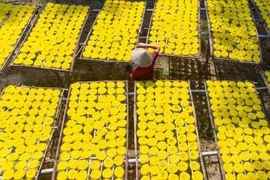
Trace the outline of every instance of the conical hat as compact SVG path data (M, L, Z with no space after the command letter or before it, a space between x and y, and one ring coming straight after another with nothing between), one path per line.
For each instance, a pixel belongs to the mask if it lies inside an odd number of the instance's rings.
M148 67L152 64L153 60L152 55L145 49L141 48L137 48L133 50L132 53L131 58L132 56L132 61L138 66L144 68Z

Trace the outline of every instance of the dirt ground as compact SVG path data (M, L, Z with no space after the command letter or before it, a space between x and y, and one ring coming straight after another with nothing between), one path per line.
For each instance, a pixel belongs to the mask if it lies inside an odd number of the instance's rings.
M155 69L154 79L166 80L181 80L190 81L192 90L204 90L204 81L209 79L243 81L249 81L258 82L258 87L266 87L258 71L259 70L270 70L270 39L260 39L263 55L263 64L259 65L254 65L234 62L214 61L209 57L208 37L202 37L201 41L202 47L202 57L199 59L186 59L174 57L159 57ZM47 87L61 87L68 88L71 83L78 81L120 80L128 80L130 85L130 91L133 92L133 83L125 69L126 63L111 63L101 62L83 61L76 58L73 74L38 69L24 68L8 68L5 74L0 75L0 89L10 84L17 85L23 85ZM205 92L192 92L195 106L202 151L215 151L216 148L213 137L212 128L210 122ZM205 157L205 164L207 169L208 179L213 180L220 179L220 175L218 169L217 157ZM93 22L98 13L91 13L80 40L81 44L85 41L87 34L91 27ZM270 96L266 89L259 92L264 101L268 119L270 119ZM130 111L130 122L129 149L134 149L134 140L133 117L132 111ZM55 156L54 152L57 141L57 135L56 135L50 152L48 158L52 160ZM136 166L132 165L129 168L129 179L135 179L134 171ZM148 25L148 21L144 22L142 36L146 35ZM96 8L102 8L103 1L97 1L92 5ZM261 33L265 33L259 22L257 25ZM80 0L79 3L88 5L89 1ZM133 97L130 97L130 109L132 109ZM202 29L207 32L207 27L203 23ZM51 162L44 165L47 167L53 167ZM149 8L153 7L153 2L149 0ZM134 158L134 152L130 151L129 156ZM50 176L41 176L41 179L48 179ZM150 17L151 13L146 13L146 19ZM60 0L57 2L68 2L64 0ZM202 11L202 13L202 19L204 16ZM144 38L140 41L144 42Z

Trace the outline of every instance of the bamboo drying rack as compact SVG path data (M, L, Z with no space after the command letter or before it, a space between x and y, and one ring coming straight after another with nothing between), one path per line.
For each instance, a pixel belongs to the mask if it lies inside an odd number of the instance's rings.
M59 161L60 150L61 142L62 144L63 132L64 128L67 121L67 111L69 107L69 100L72 89L70 84L67 100L64 113L62 121L60 130L60 134L57 145L56 156L54 163L52 178L52 180L54 180L56 179L57 171L57 165ZM124 103L127 107L127 120L126 144L126 148L128 152L128 145L129 123L129 116L128 111L129 113L129 109L128 86L128 81L79 81L81 82L76 82L81 84L83 83L102 82L124 82L127 96L126 97L126 102ZM125 176L124 174L125 180L128 180L128 153L127 151L124 157L125 169ZM90 167L88 167L88 178L89 180L91 169L90 171ZM90 163L92 160L96 159L96 157L90 157L89 159ZM101 163L102 168L103 170L103 163Z
M104 9L104 6L98 14L92 26L82 47L78 50L77 54L80 54L79 59L82 60L91 61L108 62L112 62L125 63L129 63L123 60L119 61L115 59L111 59L107 58L105 59L101 59L87 58L83 57L83 54L85 50L87 43L92 35L93 33L93 28L97 23L97 21L99 17L100 12ZM146 11L147 2L146 0L143 12L141 19L142 19L142 22L139 28L137 35L137 42L139 42L141 31L142 33L142 28L144 21L144 19ZM134 2L145 2L143 1L139 1L135 0L137 1L131 1Z
M41 87L27 86L22 85L21 87L26 88L42 88L46 89L59 90L61 91L60 98L58 104L58 108L57 106L55 117L54 115L54 119L53 126L57 122L59 118L62 100L64 96L64 92L65 90L61 88L44 87ZM55 128L52 128L52 131L50 135L50 139L47 141L47 145L42 158L40 162L41 162L38 168L36 176L35 175L35 180L38 180L40 173L41 175L42 168L45 162L46 162L46 158L49 148L50 145L55 132ZM5 88L4 88L0 94L0 100L3 94L4 94ZM1 170L0 173L1 175ZM19 85L18 87L20 87ZM1 176L0 178L1 180ZM25 177L24 179L26 179Z
M270 84L267 79L263 71L260 71L260 74L264 82L268 89L268 90L270 94Z
M36 8L34 10L32 15L29 19L22 32L20 36L17 40L16 44L14 46L13 44L14 48L14 49L9 55L6 59L6 60L3 65L1 69L0 70L0 74L2 74L4 69L6 68L11 60L11 58L13 54L14 53L15 53L17 48L18 48L19 43L21 43L22 39L25 34L25 33L29 27L30 23L34 21L36 21L36 16L40 15L39 14L38 12L40 7L36 6ZM18 5L26 5L28 4L21 3L17 4L19 3L13 3L11 4Z
M266 22L262 16L260 12L261 12L259 9L259 8L255 2L254 0L250 0L252 5L253 5L254 8L258 16L260 21L264 23L263 24L264 28L268 35L270 35L270 32Z
M137 117L137 112L136 114L137 108L137 91L136 82L138 81L135 81L134 84L134 141L135 147L136 171L136 180L139 180L141 176L139 172L139 168L140 164L138 160L140 155L138 151L139 147L138 146L137 129L138 122ZM206 173L204 164L203 157L200 146L199 135L198 131L196 115L195 110L193 99L190 87L190 82L188 82L189 86L189 96L190 94L189 105L191 105L193 109L193 110L192 114L195 119L195 124L197 140L198 146L199 160L198 160L201 166L201 170L203 174L204 179L208 179L206 177ZM173 82L172 80L171 82Z
M34 22L31 26L25 37L23 41L16 52L14 57L13 57L10 65L14 67L18 67L31 68L41 69L52 70L62 72L73 72L74 64L75 64L76 52L78 49L79 45L79 41L86 23L88 18L91 11L89 7L87 14L85 18L79 34L77 40L76 46L73 53L73 56L70 68L69 70L60 69L54 68L38 67L31 65L33 66L29 66L23 65L24 64L18 65L14 64L15 59L16 59L19 54L20 50L30 34L33 28L37 23L38 22L37 20L42 12L43 8L44 10L46 6L46 4L40 11ZM73 5L71 4L66 4L69 5Z
M219 57L220 58L215 57L213 53L214 53L214 48L213 35L211 29L211 24L209 15L208 11L207 0L205 0L205 8L207 20L208 30L209 38L210 54L213 60L216 61L220 61L236 63L254 64L258 64L263 62L262 53L261 49L260 40L258 34L257 28L255 27L256 31L256 36L258 40L258 44L260 53L260 56L261 62L258 63L254 62L240 61L235 59ZM250 10L250 15L252 18L252 19L254 23L254 18L251 13L251 11ZM255 26L255 24L253 25Z
M201 24L200 9L200 1L198 1L198 26L197 28L198 32L199 48L199 53L196 55L191 55L185 56L179 55L181 56L170 54L165 54L165 52L160 55L164 56L173 57L178 57L190 59L197 59L201 57L201 27L200 29ZM146 42L149 43L149 41L150 33L153 21L154 11L156 8L157 1L154 6L154 9L152 13L148 29L147 37L146 38ZM167 37L166 39L166 46L167 44Z
M209 94L206 82L204 82L205 88L206 97L208 108L210 120L212 128L213 133L214 135L214 139L216 146L216 150L218 153L218 159L220 171L222 176L222 180L223 180L227 179L225 178L225 174L226 174L223 168L222 169L223 165L223 162L221 158L220 148L217 146L218 142L217 135L218 129L214 122L213 116L212 115L213 113L211 109ZM261 110L265 113L263 114L266 114L265 111L264 105L263 104L261 105L263 110ZM255 83L253 83L254 85L254 90L255 88L257 95L258 93L258 92L256 88L255 87ZM251 162L253 161L251 160L250 160ZM234 172L233 172L234 174L236 173ZM269 122L268 125L269 127Z

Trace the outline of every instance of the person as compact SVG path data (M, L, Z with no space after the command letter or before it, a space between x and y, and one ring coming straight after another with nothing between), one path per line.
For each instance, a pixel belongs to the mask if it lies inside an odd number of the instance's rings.
M159 55L160 47L155 45L142 43L138 43L137 48L133 50L131 55L132 63L135 65L128 65L126 68L127 71L130 72L130 77L134 80L140 81L141 80L153 80L153 75L155 62ZM154 52L152 54L145 49L146 48L153 48L154 50Z

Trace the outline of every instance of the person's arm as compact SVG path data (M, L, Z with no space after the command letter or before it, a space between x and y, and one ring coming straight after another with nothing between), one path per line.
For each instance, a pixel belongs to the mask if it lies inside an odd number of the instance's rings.
M138 49L139 47L144 48L153 48L154 50L154 52L155 50L158 54L160 50L160 46L149 44L142 43L138 43L137 45Z
M133 81L134 80L133 73L130 73L130 77Z

